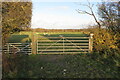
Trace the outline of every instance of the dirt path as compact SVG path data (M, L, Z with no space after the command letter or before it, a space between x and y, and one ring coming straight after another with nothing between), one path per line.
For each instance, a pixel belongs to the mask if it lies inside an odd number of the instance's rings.
M39 57L41 60L48 61L56 61L57 60L58 61L63 59L64 57L65 59L64 55L39 55Z

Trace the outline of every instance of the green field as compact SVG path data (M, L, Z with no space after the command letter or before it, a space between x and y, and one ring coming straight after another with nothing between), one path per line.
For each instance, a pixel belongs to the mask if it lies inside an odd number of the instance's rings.
M11 35L8 41L10 43L17 43L24 42L22 41L30 36L28 35ZM27 41L28 40L24 41L27 42Z
M44 34L44 33L37 32L31 33L33 32L18 32L20 33L15 33L10 36L8 42L13 43L27 42L31 42L32 35L36 36L34 37L61 37L59 36L68 37L86 37L90 35L86 34L83 34L79 32L60 32L58 33L50 32L45 35ZM50 38L46 38L48 39Z

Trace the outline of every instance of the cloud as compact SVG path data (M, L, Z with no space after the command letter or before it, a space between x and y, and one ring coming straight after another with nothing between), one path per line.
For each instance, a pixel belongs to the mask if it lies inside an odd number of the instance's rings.
M69 7L67 6L59 6L56 8L61 9L69 9Z
M54 7L50 7L48 8L47 6L47 10L68 10L69 8L69 6L58 6Z

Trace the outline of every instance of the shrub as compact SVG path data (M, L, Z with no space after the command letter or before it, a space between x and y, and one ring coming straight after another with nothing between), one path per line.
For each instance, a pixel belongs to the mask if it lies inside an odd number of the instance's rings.
M90 33L91 31L94 35L93 54L92 53L91 57L96 60L100 60L104 62L102 63L108 63L106 64L110 63L113 64L111 63L116 64L114 65L120 67L120 54L119 43L120 45L119 40L119 35L118 34L114 34L114 33L105 29L101 29L96 28L92 29L91 29Z
M117 49L118 48L116 44L117 39L116 36L115 36L111 34L113 32L110 32L105 29L100 29L96 28L94 29L93 29L89 32L92 32L94 35L94 46L93 47L95 48L93 48L95 52L99 52L109 49Z

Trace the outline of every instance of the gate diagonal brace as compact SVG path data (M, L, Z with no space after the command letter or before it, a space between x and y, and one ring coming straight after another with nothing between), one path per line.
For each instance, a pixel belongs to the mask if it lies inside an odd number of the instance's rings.
M30 44L27 45L19 50L19 51L18 50L15 54L17 53L24 50L25 47L26 49L29 45ZM26 52L25 51L25 53L26 53Z
M44 49L46 50L55 44L56 44L63 39L61 37L61 39L57 41L53 44L49 46L46 48ZM43 52L42 50L41 53Z
M82 49L77 45L73 43L74 42L67 40L69 39L64 38L65 40L73 44L73 46L74 44L76 48L77 47L83 51L85 51L86 53L86 51Z
M21 50L17 47L13 45L9 44L9 45L14 47L14 48L18 49L19 52Z

